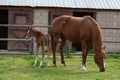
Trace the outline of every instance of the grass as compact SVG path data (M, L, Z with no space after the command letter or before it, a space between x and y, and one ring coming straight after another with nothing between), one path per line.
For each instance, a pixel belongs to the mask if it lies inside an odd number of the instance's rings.
M120 74L120 57L108 57L106 60L106 72L99 72L98 68L94 62L93 60L93 56L89 56L87 60L87 71L85 72L81 70L81 58L80 56L78 57L65 58L65 60L68 65L69 66L64 67L60 62L60 57L57 57L57 62L58 66L57 68L53 67L52 62L52 58L50 59L51 65L52 66L48 68L48 67L43 68L33 67L34 57L36 56L32 55L28 55L24 56L0 56L0 80L119 80Z

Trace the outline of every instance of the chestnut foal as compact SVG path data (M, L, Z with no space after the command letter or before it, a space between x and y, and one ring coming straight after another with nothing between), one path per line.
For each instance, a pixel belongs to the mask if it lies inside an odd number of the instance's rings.
M31 37L35 37L36 45L36 58L34 62L34 66L36 66L38 60L38 56L39 48L41 45L42 55L42 59L40 63L39 67L42 67L45 62L44 61L44 54L45 56L44 52L44 48L46 44L48 48L48 58L50 58L50 47L51 43L50 45L51 39L49 35L45 35L39 31L35 30L37 29L30 28L27 33L26 35L26 39L30 38ZM48 65L49 67L49 63L48 61Z

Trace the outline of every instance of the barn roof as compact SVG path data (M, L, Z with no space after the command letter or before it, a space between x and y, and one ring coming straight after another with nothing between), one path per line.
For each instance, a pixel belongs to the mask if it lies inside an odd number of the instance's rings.
M120 10L120 0L0 0L0 6L23 6L38 7L51 7L66 8L77 8L90 9L88 8L93 9L111 9Z

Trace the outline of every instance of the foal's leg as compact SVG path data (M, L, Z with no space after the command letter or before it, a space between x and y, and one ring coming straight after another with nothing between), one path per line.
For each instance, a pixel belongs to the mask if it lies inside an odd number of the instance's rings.
M48 65L49 67L50 65L49 61L50 57L50 53L51 47L49 43L48 44L48 63L47 61Z
M85 71L86 71L86 59L87 57L86 46L85 40L83 40L81 41L82 51L82 70Z
M39 45L36 45L36 58L34 62L34 66L36 66L38 59L38 57Z
M42 67L45 62L44 61L44 45L41 46L42 53L42 57L39 67Z
M66 43L66 39L64 38L62 38L62 41L60 46L61 54L61 63L65 65L63 66L66 66L64 59L64 48Z

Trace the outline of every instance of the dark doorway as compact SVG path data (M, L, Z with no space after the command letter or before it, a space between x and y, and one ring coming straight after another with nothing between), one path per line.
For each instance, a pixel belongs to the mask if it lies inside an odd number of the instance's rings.
M96 16L95 18L96 14L93 12L73 12L73 16L80 17L87 16L88 15L94 18L95 20Z
M8 10L0 10L0 24L8 24ZM0 38L8 38L8 27L4 27L0 26ZM1 41L0 39L0 49L6 50L7 48L8 41Z
M82 17L88 15L94 18L95 20L96 18L96 14L93 12L73 12L73 16L80 17ZM77 51L81 51L81 47L80 43L73 43L72 45Z

